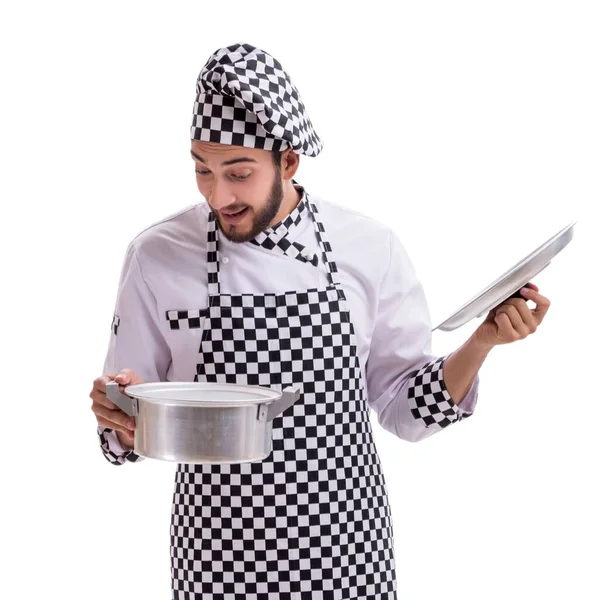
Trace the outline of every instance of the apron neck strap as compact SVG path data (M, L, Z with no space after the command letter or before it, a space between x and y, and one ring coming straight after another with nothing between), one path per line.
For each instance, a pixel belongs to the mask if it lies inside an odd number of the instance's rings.
M340 286L337 266L332 256L332 250L324 227L318 216L319 212L316 204L312 202L305 192L305 202L313 220L314 224L316 237L322 254L322 258L328 277L329 283L336 287Z
M219 263L219 244L217 222L214 213L210 211L209 215L207 239L207 260L208 282L208 297L220 296Z

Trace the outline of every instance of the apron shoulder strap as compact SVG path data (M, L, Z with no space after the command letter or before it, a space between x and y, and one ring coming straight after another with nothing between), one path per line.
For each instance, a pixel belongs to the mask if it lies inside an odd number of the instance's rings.
M330 284L336 287L340 287L340 283L339 279L337 266L332 255L332 249L330 244L323 224L319 219L319 212L316 204L305 193L305 201L314 223L316 237L318 241L322 254L322 259L325 266Z
M208 224L207 243L207 260L208 282L208 297L220 296L219 262L218 251L219 253L218 233L217 222L214 213L210 211Z

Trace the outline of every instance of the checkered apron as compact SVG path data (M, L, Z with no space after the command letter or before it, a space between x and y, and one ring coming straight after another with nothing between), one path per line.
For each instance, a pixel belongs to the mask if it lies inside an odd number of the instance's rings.
M328 287L280 294L250 295L220 295L217 223L211 214L208 231L208 277L209 307L204 313L203 332L195 381L266 386L278 390L290 385L301 388L300 400L273 421L273 452L262 462L227 465L178 465L171 521L171 567L173 600L319 600L383 600L395 599L394 557L392 519L384 477L372 435L362 371L358 360L355 334L330 247L315 204L307 200L328 276Z

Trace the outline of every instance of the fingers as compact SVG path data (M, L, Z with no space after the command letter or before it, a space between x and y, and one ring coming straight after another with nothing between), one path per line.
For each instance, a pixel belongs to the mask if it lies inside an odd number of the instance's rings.
M505 329L504 331L509 339L513 340L518 339L522 339L535 332L538 326L532 312L529 308L524 300L520 299L510 299L497 308L496 315L506 315L508 319L509 325L504 325ZM502 319L498 322L496 318L496 323L500 325L506 322Z
M96 416L99 425L125 433L134 431L135 427L135 420L122 411L118 410L112 410L100 404L92 404L92 410Z
M551 302L545 297L538 293L538 287L530 282L526 287L521 289L520 292L523 298L510 298L496 308L494 320L499 329L503 338L512 341L518 339L522 339L535 332L548 310ZM536 308L531 310L527 304L527 300L535 302Z
M132 443L135 426L135 420L117 407L106 395L106 386L109 381L117 381L121 386L142 383L143 379L130 369L124 369L115 375L106 375L99 377L94 381L93 388L89 396L92 400L92 404L91 408L95 415L98 423L101 427L112 429L123 434L125 439Z
M123 436L125 441L125 445L126 445L132 448L134 445L135 438L134 433L127 431L123 432L117 432L122 436ZM122 445L122 439L118 439L121 443Z
M106 394L106 386L109 381L117 381L121 386L125 386L131 383L139 383L143 380L130 369L125 369L114 375L104 375L95 379L92 390L89 395L92 400L92 409L96 416L100 414L104 418L111 420L113 415L120 414L126 418L130 418L125 413L118 408L118 406L109 399ZM122 425L121 420L115 420L118 424Z
M94 387L92 391L89 395L93 402L93 405L100 405L105 407L110 410L118 410L118 408L107 396L105 392L105 382L102 386Z
M500 312L506 311L515 330L524 336L535 332L538 326L531 310L524 299L517 298L519 299L509 299L497 309Z
M536 304L536 308L532 312L536 324L538 325L542 322L550 307L550 302L548 298L539 294L537 290L528 287L522 289L521 293L526 299L530 300Z
M104 375L95 379L90 396L94 402L97 402L111 409L117 409L116 405L106 397L106 386L108 382L115 381L120 384L120 386L143 383L143 379L133 371L130 369L124 369L114 375ZM121 387L121 393L123 390Z
M528 335L529 331L519 311L518 307L514 305L515 300L509 300L507 304L503 304L497 308L495 321L501 328L503 324L503 333L505 333L508 339L516 339ZM523 300L519 299L520 303L525 304ZM530 310L526 307L528 312L530 317Z
M118 432L122 434L127 434L125 435L130 436L134 435L134 433L126 428L111 421L102 417L98 417L97 420L98 425L106 429L110 429Z
M113 377L109 375L105 375L95 379L93 383L93 391L97 390L105 394L106 388L107 383L113 380Z
M133 371L130 369L124 369L114 375L104 375L95 379L93 383L93 389L105 394L106 392L106 386L108 382L115 381L122 385L128 385L134 383L141 383L142 379Z
M508 339L516 339L518 336L509 318L508 314L504 311L496 312L494 320L499 329L501 333L503 338Z
M114 378L114 382L115 381L122 385L131 385L135 384L142 383L142 378L130 369L126 368L121 370Z

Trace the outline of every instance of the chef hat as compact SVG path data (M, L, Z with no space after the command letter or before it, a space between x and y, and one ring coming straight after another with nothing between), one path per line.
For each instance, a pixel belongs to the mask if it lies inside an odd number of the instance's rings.
M218 50L210 57L198 76L190 137L195 140L281 151L291 146L295 152L311 156L318 155L323 146L311 123L297 89L278 61L267 53L248 44L235 44Z

